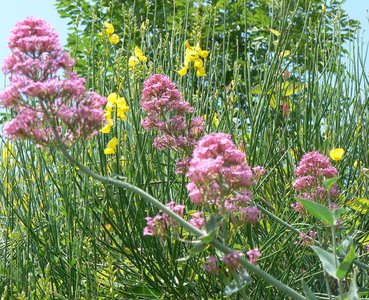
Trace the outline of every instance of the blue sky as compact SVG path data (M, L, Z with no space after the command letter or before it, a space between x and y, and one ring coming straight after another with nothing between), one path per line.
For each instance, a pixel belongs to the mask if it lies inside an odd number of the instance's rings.
M60 19L56 10L54 0L16 0L16 5L11 1L3 1L0 13L1 26L0 27L0 65L9 52L7 48L7 38L12 28L16 22L25 18L28 16L33 16L44 19L49 23L53 25L59 34L62 44L66 43L67 27L66 20ZM369 0L347 0L343 7L348 13L351 18L359 20L362 24L362 30L364 41L369 43L369 27L368 16ZM2 88L4 84L4 76L0 71L0 88Z

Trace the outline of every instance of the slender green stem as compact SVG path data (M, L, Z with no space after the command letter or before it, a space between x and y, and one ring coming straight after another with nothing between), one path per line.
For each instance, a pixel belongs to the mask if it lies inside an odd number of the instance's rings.
M206 232L199 230L181 217L172 211L163 204L146 192L135 186L123 181L99 175L95 173L87 167L82 164L69 154L64 145L60 143L59 148L68 161L79 168L80 171L92 177L93 178L106 184L110 184L128 190L140 196L167 214L191 233L199 237L206 235ZM241 263L246 269L251 271L261 278L289 296L293 299L300 300L304 300L305 298L297 292L281 282L280 281L264 271L244 258L241 258ZM215 239L211 243L211 245L225 253L233 252L234 250L225 245L221 242Z

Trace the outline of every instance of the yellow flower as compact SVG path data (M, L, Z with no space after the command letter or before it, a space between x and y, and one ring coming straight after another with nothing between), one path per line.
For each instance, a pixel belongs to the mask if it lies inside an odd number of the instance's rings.
M110 93L107 98L108 103L115 104L118 98L118 94L116 93Z
M356 159L353 165L355 169L356 168L357 169L359 165L358 159L357 161Z
M199 77L205 76L206 74L205 69L203 68L198 68L196 71L196 75Z
M105 134L110 133L111 129L114 124L112 119L108 119L107 122L107 124L99 131Z
M187 74L189 68L190 67L186 66L184 67L183 67L179 70L176 72L181 76L183 76Z
M105 155L114 154L116 152L116 148L118 144L118 139L115 137L111 139L108 143L108 144L107 148L104 149L104 153Z
M131 56L129 59L128 63L129 67L133 68L139 63L139 59L136 57L135 56Z
M112 116L111 111L105 111L104 116L106 119L112 119Z
M209 51L203 50L201 48L199 43L195 44L197 45L192 47L186 39L185 46L186 47L184 61L184 66L181 70L177 71L178 74L182 76L186 75L188 70L189 70L191 63L193 63L193 65L196 70L196 75L200 77L206 75L206 73L204 67L204 63L203 59L207 57L209 55Z
M200 56L204 58L208 57L208 56L210 52L205 50L201 50L199 53Z
M330 155L331 159L335 161L339 161L342 160L343 156L345 152L343 148L337 148L335 149L334 149L330 151Z
M194 63L194 67L197 68L203 68L203 61L200 59L196 59Z
M213 120L213 124L217 129L219 125L219 121L217 113L214 113Z
M118 35L116 34L112 34L109 38L109 42L115 45L118 43L119 43L120 39Z
M186 49L194 50L194 46L193 48L189 43L187 39L185 42L185 45Z
M326 5L324 4L322 4L322 14L324 15L326 11Z
M145 62L147 61L147 57L146 57L138 46L137 45L134 49L134 53L137 58L141 61Z
M104 23L104 32L105 34L110 36L111 35L114 33L114 26L110 23L106 21Z

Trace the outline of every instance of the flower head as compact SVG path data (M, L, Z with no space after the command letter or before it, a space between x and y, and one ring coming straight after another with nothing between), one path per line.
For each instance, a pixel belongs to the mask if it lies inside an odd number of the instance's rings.
M128 64L130 68L134 68L135 67L141 62L145 62L147 61L147 57L143 54L142 50L137 46L134 49L134 55L129 57L129 59Z
M309 199L322 201L327 198L329 192L329 197L336 198L339 194L339 190L336 183L331 187L330 191L326 191L323 184L324 181L329 178L336 177L338 174L337 168L333 167L328 157L316 151L313 151L305 154L302 158L298 166L295 170L295 174L297 178L293 184L294 189L299 192L299 197ZM301 210L299 205L293 207L297 211Z
M106 21L104 23L104 34L109 36L113 34L114 32L114 26L110 23Z
M62 50L56 33L46 22L40 19L30 17L17 23L11 33L9 40L10 55L5 59L3 71L10 74L10 86L0 93L0 102L5 106L14 110L16 116L4 125L5 136L11 139L30 139L41 145L49 145L61 142L68 146L77 139L86 139L96 134L105 122L104 114L102 107L107 100L96 93L86 91L84 86L85 80L78 77L75 73L71 72L74 62L67 53ZM58 75L63 71L66 77L62 78Z
M338 161L342 160L344 153L345 155L345 150L342 148L335 148L330 151L330 158L335 161Z
M107 155L114 154L116 153L116 149L118 144L118 139L115 137L113 138L109 141L107 146L104 150L104 154Z
M254 248L256 249L253 249L247 252L248 257L250 262L254 264L255 264L257 260L261 255L260 250L259 252L258 248Z
M112 34L109 38L109 42L113 44L114 45L118 44L120 40L119 36L116 34Z
M208 57L210 51L202 50L198 42L195 46L191 46L187 40L185 43L186 50L185 51L184 63L183 67L179 70L176 72L181 76L185 76L192 64L194 68L198 77L206 76L206 72L204 68L204 58Z

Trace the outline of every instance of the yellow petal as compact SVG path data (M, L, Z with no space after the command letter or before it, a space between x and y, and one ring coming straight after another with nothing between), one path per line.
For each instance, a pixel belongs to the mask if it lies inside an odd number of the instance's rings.
M107 100L109 103L114 104L116 103L118 97L117 93L112 93L108 95Z
M185 42L185 45L186 49L194 50L194 46L193 48L189 43L187 39Z
M279 55L281 59L282 58L289 56L291 53L291 51L290 50L285 50L281 52L280 53Z
M117 45L115 44L119 43L120 39L118 35L116 34L112 34L109 38L109 42L112 44Z
M120 120L124 121L126 118L125 112L121 110L118 110L117 115L117 116Z
M110 133L112 126L106 125L99 131L101 132L105 134L106 134Z
M123 106L127 106L125 105L127 104L125 98L123 97L118 97L117 102L116 100L116 104L118 107L119 108Z
M138 58L134 56L131 56L129 59L128 63L131 68L132 66L132 68L136 66L139 62Z
M204 68L198 68L196 71L196 75L199 77L205 76L206 74L206 72Z
M219 121L217 113L215 113L213 117L213 124L217 129L219 125Z
M269 31L278 37L282 34L278 31L274 29L269 28Z
M210 52L205 50L203 50L199 52L199 55L204 58L208 57L208 56Z
M134 49L134 54L136 57L143 56L144 56L143 52L141 50L137 45Z
M343 156L345 152L346 151L342 148L338 148L334 149L330 151L330 155L331 159L335 161L338 161L342 160Z
M196 59L194 63L194 67L197 68L202 68L203 66L203 61L200 59Z
M185 76L187 74L189 67L186 66L182 68L178 71L176 72L181 76Z
M137 56L140 61L146 62L147 61L147 57L143 55L139 55L141 56Z
M109 120L110 119L112 119L112 116L111 111L106 111L105 110L104 117Z
M104 154L106 155L113 154L117 151L115 149L107 147L107 148L104 149Z
M353 199L351 200L347 203L349 207L350 207L358 212L362 214L367 214L369 207L369 200L365 198L356 198L358 199Z
M106 21L104 23L104 31L106 35L112 35L114 32L114 26L110 23Z
M112 148L115 149L118 144L118 141L117 137L113 137L108 143L108 148Z

